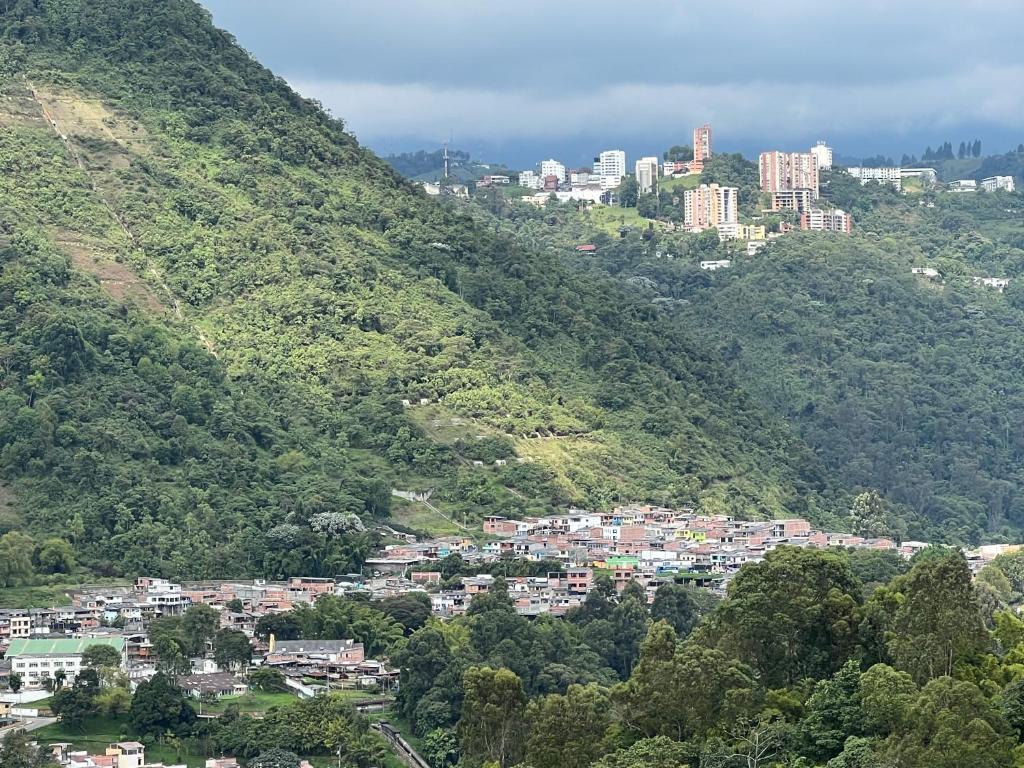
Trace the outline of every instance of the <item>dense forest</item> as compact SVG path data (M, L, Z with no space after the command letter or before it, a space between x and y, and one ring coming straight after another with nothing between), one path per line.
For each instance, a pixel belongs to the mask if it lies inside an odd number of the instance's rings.
M909 564L893 552L802 550L784 547L741 570L718 605L700 604L697 592L671 582L660 587L649 606L641 589L632 584L619 594L604 582L562 620L518 617L502 584L475 598L467 616L415 629L393 657L403 666L398 705L403 725L419 736L433 766L549 768L931 768L1009 768L1020 764L1023 719L1020 662L1024 625L1008 604L1020 600L1022 556L1000 556L974 579L960 552L927 548Z
M3 429L0 433L0 533L9 551L34 551L55 535L73 544L78 564L103 573L150 572L173 576L325 573L358 566L374 536L357 530L389 515L390 488L430 489L451 513L472 521L485 511L517 515L571 503L603 508L620 501L647 500L745 516L799 514L825 521L848 502L792 430L748 397L718 357L693 343L683 320L604 274L577 274L553 254L529 246L462 211L436 203L363 148L316 104L302 99L244 52L193 1L14 2L0 12L0 228L4 300L0 324ZM524 461L480 472L468 461L479 437ZM34 555L4 581L53 570ZM431 400L430 412L401 406Z

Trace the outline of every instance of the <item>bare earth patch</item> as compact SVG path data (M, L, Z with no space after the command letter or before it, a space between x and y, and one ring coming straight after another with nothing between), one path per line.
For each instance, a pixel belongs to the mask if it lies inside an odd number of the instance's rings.
M57 238L58 246L68 254L74 267L97 278L104 291L117 301L137 306L155 314L164 312L168 309L159 299L156 293L128 266L115 260L113 256L96 249L81 241L68 236Z

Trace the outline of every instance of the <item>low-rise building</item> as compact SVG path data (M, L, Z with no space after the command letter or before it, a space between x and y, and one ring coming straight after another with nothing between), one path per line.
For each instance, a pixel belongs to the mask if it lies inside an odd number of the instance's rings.
M55 677L58 670L62 671L67 684L71 685L83 667L82 656L86 649L95 645L107 645L121 653L121 669L125 667L125 641L123 637L104 637L100 638L58 639L22 639L13 641L7 651L6 657L11 661L12 671L20 675L27 690L44 687L44 681Z
M998 191L1015 192L1015 180L1013 176L1007 175L1001 176L993 176L981 179L980 186L982 190L990 192Z
M852 176L860 180L861 184L866 184L870 182L874 182L893 186L898 190L902 190L902 180L903 178L902 169L898 167L851 167L846 170Z
M972 179L965 179L952 181L947 184L947 189L951 191L962 192L973 192L977 191L978 187L977 181Z

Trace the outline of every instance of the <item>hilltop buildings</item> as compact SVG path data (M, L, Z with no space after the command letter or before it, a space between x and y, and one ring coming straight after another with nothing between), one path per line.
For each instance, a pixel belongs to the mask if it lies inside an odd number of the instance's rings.
M802 213L800 217L800 229L810 231L826 231L850 234L852 230L852 219L850 215L839 209L827 210L812 208Z
M902 180L903 178L902 169L898 167L851 167L846 170L850 176L860 180L862 185L872 181L881 184L887 184L892 186L898 190L902 190Z
M602 189L613 189L618 187L626 173L626 159L625 152L621 150L606 150L594 159L593 173L600 179Z
M773 193L779 191L805 189L810 191L815 200L819 195L819 176L817 162L813 154L809 153L770 151L761 153L759 157L759 168L760 184L762 191Z
M815 158L819 170L831 170L833 162L833 150L827 145L825 141L818 141L815 146L811 148L810 152Z
M983 178L980 183L980 189L991 192L1000 190L1010 192L1015 192L1015 181L1013 176L994 176Z
M701 231L711 228L716 228L723 239L736 237L738 224L738 187L722 187L716 184L704 184L695 189L684 191L684 224L689 231Z
M693 145L694 160L702 163L711 157L712 153L712 132L710 124L705 124L694 129L693 134Z
M635 175L640 192L645 194L655 192L659 173L659 162L657 157L645 157L635 163Z

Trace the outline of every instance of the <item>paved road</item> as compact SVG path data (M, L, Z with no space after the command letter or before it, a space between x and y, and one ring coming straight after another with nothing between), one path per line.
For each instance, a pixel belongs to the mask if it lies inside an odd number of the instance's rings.
M28 718L6 729L0 729L0 737L9 731L18 729L30 732L34 731L54 723L58 720L53 717L38 717L34 718Z

